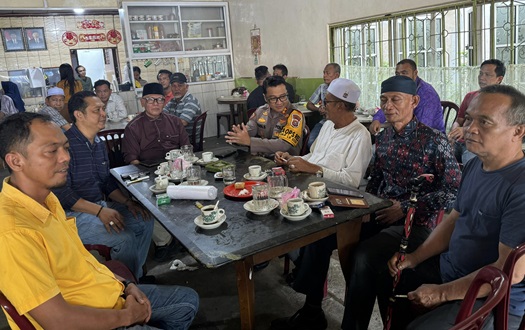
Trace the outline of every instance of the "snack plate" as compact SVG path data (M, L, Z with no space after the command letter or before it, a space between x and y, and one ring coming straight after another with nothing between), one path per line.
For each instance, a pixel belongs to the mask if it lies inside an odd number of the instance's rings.
M288 215L288 213L282 209L280 210L280 214L288 220L291 221L300 221L304 219L309 216L312 212L312 210L309 206L306 211L306 212L301 215L296 216ZM307 205L306 202L305 204Z
M235 189L235 184L232 184L225 187L223 191L224 195L233 199L242 200L248 200L252 198L252 187L261 183L258 181L245 181L244 184L245 184L245 188L244 189L248 190L249 193L245 195L240 195L239 197L239 193L243 190L241 189Z
M215 222L210 224L204 224L202 219L202 215L200 215L194 219L194 223L199 227L206 230L215 229L217 228L225 222L226 218L226 214L223 214L223 215L219 217L218 221Z
M279 206L279 202L274 199L269 198L268 201L269 206L266 210L262 211L258 211L254 209L253 200L247 202L243 205L244 209L257 215L264 215L268 214L273 211L273 210Z

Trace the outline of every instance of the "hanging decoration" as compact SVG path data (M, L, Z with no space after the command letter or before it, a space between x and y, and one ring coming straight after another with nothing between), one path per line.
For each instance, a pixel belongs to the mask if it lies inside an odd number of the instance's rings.
M79 29L103 29L106 27L105 26L104 22L99 21L94 19L95 20L85 20L78 22L77 21L76 27Z
M255 27L257 26L255 25L254 24L254 28L250 30L251 42L251 51L253 56L254 54L254 64L257 65L258 63L258 56L261 55L261 42L260 29Z
M79 36L79 41L82 42L95 42L104 41L106 40L106 36L104 33L100 33L88 34L81 33Z
M63 33L62 37L62 41L65 45L70 47L76 45L78 42L78 38L77 34L71 31L67 31Z
M112 44L117 44L122 40L122 36L120 32L115 29L113 29L107 32L107 40Z

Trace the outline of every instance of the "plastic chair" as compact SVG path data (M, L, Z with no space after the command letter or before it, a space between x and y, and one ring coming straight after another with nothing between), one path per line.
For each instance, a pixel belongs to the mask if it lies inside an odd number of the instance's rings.
M207 112L204 112L198 116L195 120L193 124L192 136L190 137L190 141L194 148L195 153L196 152L204 150L203 149L203 138L205 123L207 116Z
M308 142L309 137L310 133L310 130L307 124L305 123L304 125L303 132L302 147L300 153L301 156L305 155L309 153Z
M124 136L124 129L113 129L109 130L102 131L97 134L105 143L108 155L110 166L110 168L118 167L126 165L123 158L122 149L122 140Z
M459 111L459 107L456 103L449 101L441 101L441 105L443 110L444 121L445 127L445 131L449 131L451 126L457 118L458 113Z
M460 307L454 327L450 330L467 330L482 329L484 322L492 310L506 298L510 281L506 274L502 271L492 266L484 266L478 273L471 284ZM483 305L476 311L472 313L473 307L480 289L483 284L491 284L491 290Z

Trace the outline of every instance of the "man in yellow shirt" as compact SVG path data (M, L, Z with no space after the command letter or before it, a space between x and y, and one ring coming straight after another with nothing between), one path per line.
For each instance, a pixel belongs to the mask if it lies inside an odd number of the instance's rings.
M123 280L97 261L83 246L77 232L74 218L66 218L65 213L51 189L62 186L66 183L69 163L68 142L61 130L47 116L34 113L20 113L11 116L0 124L0 155L12 175L4 180L0 198L0 262L0 289L16 308L19 314L26 315L37 329L69 329L76 328L111 329L134 325L144 329L156 327L167 329L188 329L198 309L198 295L190 288L176 286L159 288L153 285L136 285ZM13 320L9 318L11 328L18 329Z

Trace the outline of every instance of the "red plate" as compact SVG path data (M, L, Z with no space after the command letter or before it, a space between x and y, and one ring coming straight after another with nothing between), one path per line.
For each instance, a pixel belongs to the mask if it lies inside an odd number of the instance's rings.
M248 200L252 198L252 187L255 185L261 184L261 182L259 181L245 181L245 189L249 191L249 194L245 195L239 196L239 194L242 189L235 189L235 184L232 184L225 187L223 191L224 195L233 199L244 200Z

